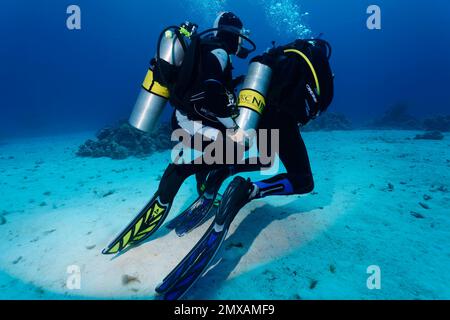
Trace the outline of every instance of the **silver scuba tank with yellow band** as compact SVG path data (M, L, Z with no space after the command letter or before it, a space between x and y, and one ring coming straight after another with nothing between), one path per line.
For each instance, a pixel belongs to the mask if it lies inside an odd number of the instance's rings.
M266 96L270 84L272 73L272 69L267 65L257 61L255 61L250 63L248 72L242 87L239 93L238 101L239 115L236 120L237 126L245 131L253 129L257 129L260 117L264 110L266 103Z
M128 122L134 127L145 132L152 132L155 128L167 102L170 95L167 87L155 80L154 73L155 66L151 65L148 70L136 102ZM156 61L157 64L159 59L166 61L169 65L180 66L183 60L190 36L196 31L197 25L187 22L180 27L171 26L167 28L162 32L158 45L159 46Z
M236 120L236 124L245 131L252 130L257 130L259 121L266 105L267 92L269 88L272 75L272 68L263 63L255 61L250 64L248 73L245 80L242 88L239 94L238 106L239 110L239 115ZM308 57L302 52L294 48L288 48L282 51L285 54L290 53L294 53L298 55L306 62L312 73L315 84L315 92L320 97L320 86L316 70Z

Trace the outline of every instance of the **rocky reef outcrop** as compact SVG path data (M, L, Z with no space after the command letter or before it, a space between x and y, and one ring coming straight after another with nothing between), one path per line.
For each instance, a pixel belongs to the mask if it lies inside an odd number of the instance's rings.
M131 156L142 157L149 155L154 152L170 149L173 145L170 138L172 131L170 125L166 123L162 124L155 132L150 134L137 130L126 122L123 121L114 126L109 126L102 129L96 134L96 140L89 139L81 145L76 153L77 156L98 158L99 157L108 157L114 159L124 159Z
M367 127L371 129L389 129L412 130L422 130L422 124L420 120L413 116L409 114L408 110L408 106L405 104L395 104L386 110L383 115L379 118L374 120L367 124L366 128Z
M417 140L441 140L445 137L444 136L440 131L428 131L423 134L417 134L414 139Z
M321 130L325 131L340 130L351 130L352 126L351 122L346 118L346 116L340 113L326 112L317 118L311 121L305 126L302 129L302 131L317 131Z
M450 115L445 116L443 115L439 115L428 118L426 118L423 122L423 127L425 130L432 131L450 132Z

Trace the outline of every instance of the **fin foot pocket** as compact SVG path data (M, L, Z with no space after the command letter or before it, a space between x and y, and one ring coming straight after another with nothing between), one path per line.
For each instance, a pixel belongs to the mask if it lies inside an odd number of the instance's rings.
M201 212L202 206L199 206L199 203L203 201L201 196L196 199L189 207L176 217L174 218L167 224L167 228L171 230L175 229L178 236L182 236L200 226L210 218L215 215L217 209L220 204L222 196L220 193L214 199L211 207L207 210L206 214L202 212L197 213L198 208ZM185 224L189 224L189 226L185 226Z
M211 210L214 206L215 197L210 199L200 196L184 213L184 219L179 223L175 229L177 235L182 236L196 228L204 222L205 222L207 217L210 217Z

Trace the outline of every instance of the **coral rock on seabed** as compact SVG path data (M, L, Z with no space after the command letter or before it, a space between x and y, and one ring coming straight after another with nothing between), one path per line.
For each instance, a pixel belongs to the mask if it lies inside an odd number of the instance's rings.
M424 120L423 125L424 129L428 131L433 131L450 132L450 115L445 116L439 115L440 116L435 116Z
M122 283L123 285L127 285L133 282L140 282L138 278L137 277L125 274L122 277Z
M423 134L420 134L416 135L414 139L417 140L442 140L444 137L442 133L438 131L431 131Z
M327 112L318 117L318 118L311 121L305 126L302 129L302 131L317 131L322 130L326 131L339 130L351 130L352 128L351 122L343 114L337 113Z
M397 104L387 109L381 118L375 120L368 124L368 128L379 129L390 129L413 130L418 130L422 128L422 125L420 121L408 113L408 106L404 104Z
M114 127L107 127L100 130L96 135L97 141L90 139L80 146L75 155L82 157L108 157L114 159L124 159L131 156L142 157L150 154L156 151L160 151L169 149L173 146L170 137L172 131L170 125L166 123L162 124L154 133L147 133L137 130L126 122L122 122Z

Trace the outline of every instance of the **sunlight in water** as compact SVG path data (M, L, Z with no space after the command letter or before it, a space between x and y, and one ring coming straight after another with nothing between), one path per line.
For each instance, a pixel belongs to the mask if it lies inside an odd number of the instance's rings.
M189 0L189 8L192 13L200 15L202 21L198 21L202 24L212 24L218 13L222 11L226 11L227 4L227 0Z
M304 38L311 37L311 31L306 22L309 13L303 10L302 6L294 0L258 0L259 4L263 7L266 15L266 19L279 35L287 35L299 38ZM194 13L201 13L202 20L201 23L210 23L216 17L217 13L227 10L229 6L230 0L189 0L190 6L190 10Z
M268 21L275 29L280 34L289 34L301 38L311 37L311 30L306 24L305 20L309 13L307 12L303 12L300 4L296 4L294 0L260 0L261 4L264 5Z

